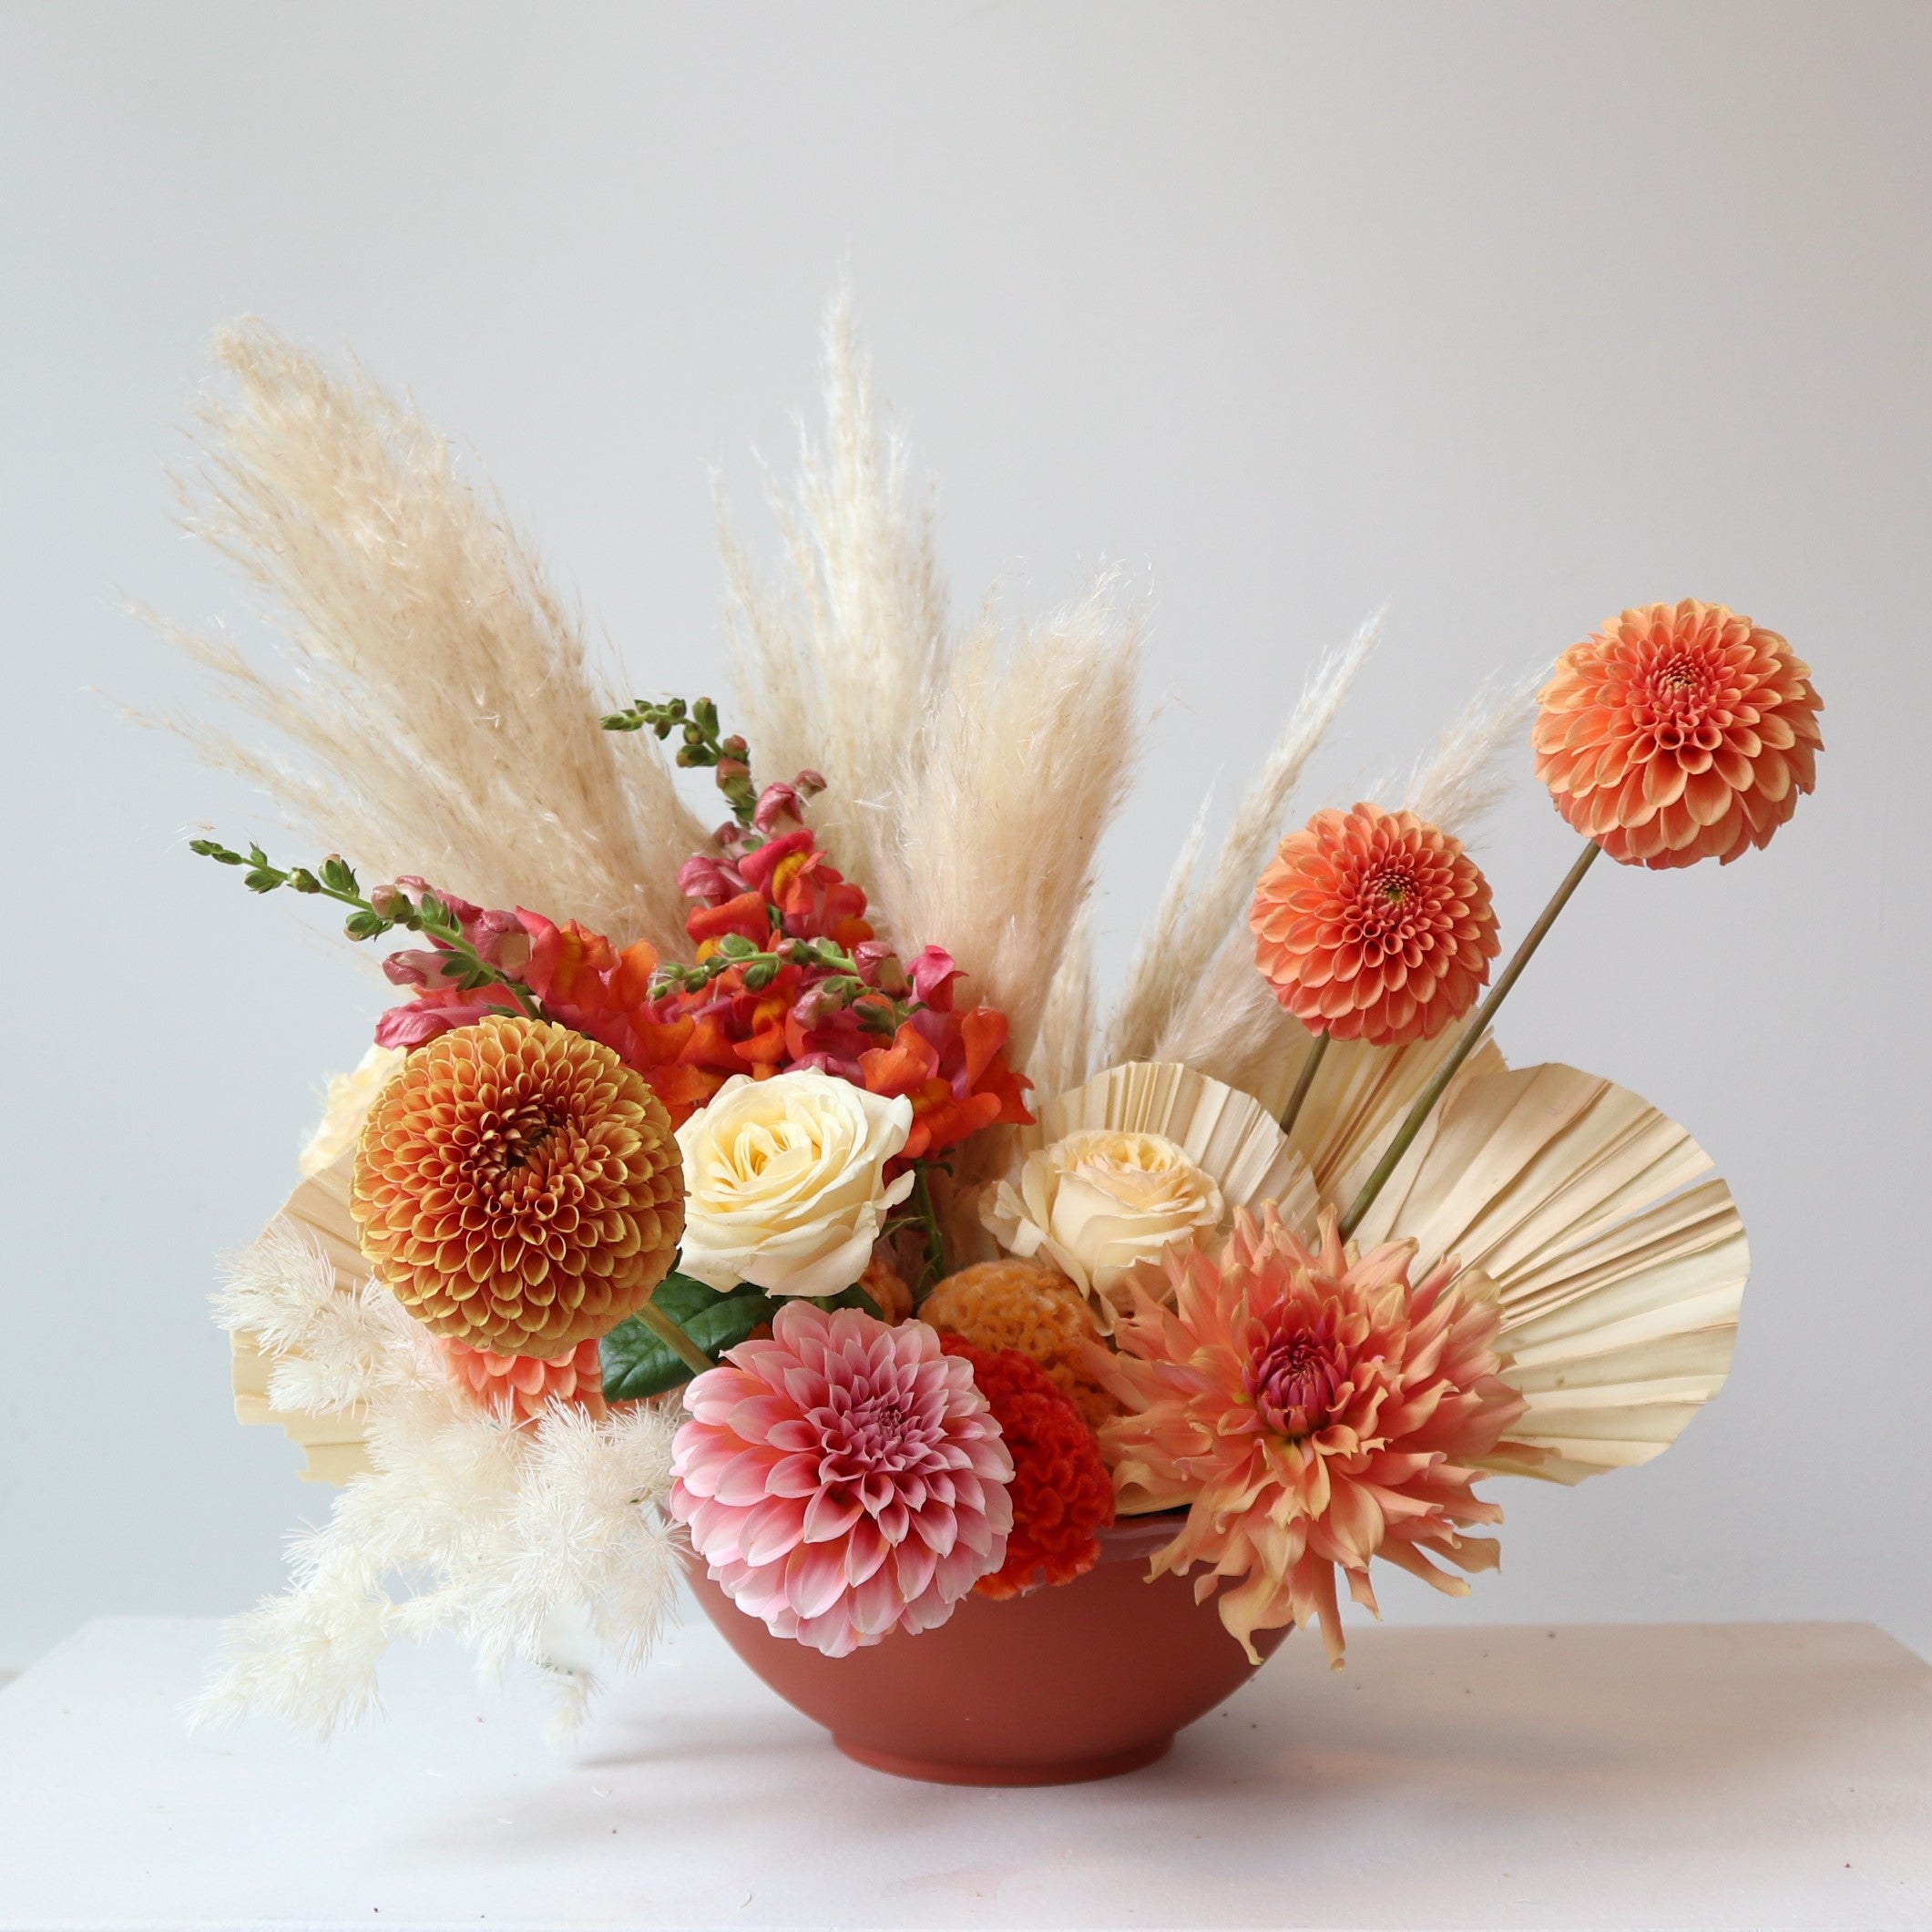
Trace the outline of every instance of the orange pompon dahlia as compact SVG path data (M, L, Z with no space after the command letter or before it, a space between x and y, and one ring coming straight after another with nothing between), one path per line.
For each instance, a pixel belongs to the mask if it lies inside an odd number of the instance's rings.
M955 1334L942 1337L942 1351L971 1364L975 1385L989 1405L1015 1467L1011 1483L1012 1525L1002 1566L976 1581L976 1593L1003 1600L1040 1587L1067 1583L1092 1569L1099 1555L1098 1533L1115 1519L1112 1485L1093 1433L1038 1365L1016 1350L986 1350Z
M533 1426L554 1403L580 1407L594 1419L601 1419L608 1413L602 1393L600 1351L597 1339L586 1340L569 1354L552 1361L528 1356L497 1354L445 1338L440 1344L450 1365L453 1381L482 1407L522 1426Z
M1688 600L1627 609L1591 638L1564 651L1542 692L1533 735L1537 772L1567 822L1618 861L1658 869L1682 867L1712 856L1727 864L1753 846L1763 847L1814 785L1822 703L1786 639L1720 606Z
M1500 1521L1500 1509L1474 1498L1472 1482L1525 1404L1498 1375L1497 1305L1451 1288L1452 1262L1413 1288L1406 1276L1415 1244L1393 1242L1352 1261L1327 1211L1314 1252L1284 1229L1272 1205L1261 1229L1242 1211L1218 1262L1196 1249L1171 1260L1177 1303L1166 1311L1137 1288L1135 1315L1117 1326L1118 1356L1095 1349L1096 1366L1128 1411L1099 1431L1121 1508L1130 1514L1187 1507L1183 1528L1154 1559L1154 1574L1210 1565L1198 1590L1218 1589L1221 1620L1257 1663L1253 1631L1321 1620L1332 1664L1344 1655L1334 1573L1345 1572L1354 1601L1376 1609L1367 1568L1378 1555L1453 1595L1469 1588L1428 1560L1437 1556L1467 1571L1496 1567L1495 1540L1464 1536L1464 1526Z
M943 1332L955 1334L986 1351L1014 1350L1036 1363L1094 1429L1118 1411L1118 1402L1096 1381L1086 1354L1089 1344L1099 1342L1100 1330L1089 1301L1068 1277L1037 1262L1008 1257L967 1267L941 1281L919 1309L920 1318Z
M402 1303L436 1334L498 1354L557 1360L613 1327L641 1306L671 1267L683 1223L681 1161L667 1112L640 1075L604 1045L547 1022L492 1017L439 1035L414 1051L373 1106L358 1146L350 1198L364 1255Z
M1429 1038L1469 1011L1500 946L1489 886L1459 842L1406 812L1389 813L1365 802L1349 812L1325 810L1285 841L1259 882L1251 912L1259 966L1282 1005L1313 1032L1383 1046Z

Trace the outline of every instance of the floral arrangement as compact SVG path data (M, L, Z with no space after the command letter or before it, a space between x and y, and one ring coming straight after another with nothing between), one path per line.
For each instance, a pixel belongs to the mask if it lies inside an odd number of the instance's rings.
M223 1291L242 1414L281 1421L342 1489L329 1521L296 1545L292 1588L239 1621L205 1711L267 1704L322 1731L369 1707L390 1639L455 1629L491 1664L530 1659L579 1707L597 1653L643 1654L687 1559L768 1630L834 1658L941 1627L966 1606L1078 1586L1118 1518L1164 1518L1151 1572L1186 1575L1253 1661L1258 1633L1315 1626L1342 1660L1341 1590L1371 1610L1378 1560L1456 1593L1498 1559L1490 1477L1573 1481L1657 1455L1724 1379L1748 1261L1731 1195L1685 1132L1613 1083L1559 1066L1508 1069L1492 1039L1496 1012L1594 859L1670 868L1763 847L1813 785L1819 700L1785 640L1722 606L1689 600L1626 609L1527 688L1488 690L1417 770L1403 803L1295 811L1303 769L1376 638L1373 625L1319 666L1212 864L1189 843L1105 1029L1096 1023L1087 910L1100 834L1123 797L1137 744L1140 610L1115 578L1006 637L995 614L951 622L899 445L882 429L843 310L829 329L831 438L782 511L793 580L773 586L725 541L741 732L710 700L602 697L577 628L499 511L404 405L251 328L222 342L240 400L210 405L188 512L281 612L290 648L271 670L226 643L173 634L301 756L196 736L345 852L307 866L195 839L251 889L333 901L400 994L303 1156L302 1185ZM1503 925L1466 843L1527 722L1538 775L1583 843L1574 866L1502 966ZM710 772L726 815L708 827L679 796L675 770Z

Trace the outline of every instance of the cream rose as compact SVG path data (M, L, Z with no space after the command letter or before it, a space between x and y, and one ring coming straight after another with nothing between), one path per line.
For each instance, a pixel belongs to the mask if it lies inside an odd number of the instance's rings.
M762 1081L737 1076L678 1131L687 1197L680 1273L721 1291L749 1282L774 1294L815 1297L839 1293L860 1279L888 1211L913 1189L910 1172L886 1182L884 1167L905 1145L914 1118L910 1099L877 1096L842 1079L814 1071L793 1071Z
M1224 1219L1224 1201L1218 1184L1172 1140L1153 1133L1099 1129L1076 1131L1027 1156L1016 1177L1002 1181L982 1206L982 1219L1005 1247L1017 1257L1045 1256L1084 1290L1109 1303L1125 1306L1129 1284L1137 1279L1156 1292L1164 1283L1160 1258L1178 1242L1214 1232Z

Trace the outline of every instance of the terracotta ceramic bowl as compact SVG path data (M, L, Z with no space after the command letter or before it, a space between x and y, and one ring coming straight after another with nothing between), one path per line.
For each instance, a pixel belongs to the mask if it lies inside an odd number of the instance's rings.
M1076 1581L1001 1602L969 1595L946 1624L917 1635L900 1634L837 1660L768 1631L762 1622L740 1611L695 1562L690 1567L693 1593L714 1625L757 1675L796 1709L829 1729L840 1752L862 1763L903 1776L966 1784L1045 1784L1101 1778L1137 1769L1165 1754L1177 1730L1208 1713L1255 1674L1240 1647L1222 1627L1213 1602L1195 1604L1192 1578L1146 1579L1148 1557L1174 1533L1173 1521L1145 1518L1104 1533L1101 1561ZM1271 1654L1283 1632L1257 1633L1257 1649Z

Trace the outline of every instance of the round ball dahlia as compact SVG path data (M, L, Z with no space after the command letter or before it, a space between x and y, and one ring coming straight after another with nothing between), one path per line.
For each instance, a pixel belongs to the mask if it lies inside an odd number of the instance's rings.
M1091 1306L1071 1280L1042 1263L1009 1257L969 1266L942 1280L919 1309L920 1320L989 1351L1014 1350L1036 1363L1093 1429L1118 1411L1118 1404L1094 1377L1087 1361L1087 1347L1099 1340L1100 1329Z
M743 1612L762 1619L774 1634L794 1638L836 1658L897 1630L919 1631L943 1623L977 1580L1004 1562L1011 1521L1012 1458L966 1362L943 1354L937 1333L920 1321L890 1327L854 1309L830 1311L796 1300L780 1308L770 1340L743 1342L684 1389L689 1419L675 1436L670 1507L715 1579Z
M1785 639L1722 607L1689 600L1630 608L1564 653L1541 694L1533 736L1537 770L1566 821L1619 862L1674 869L1713 856L1727 864L1753 846L1763 847L1814 785L1821 701Z
M1471 1009L1500 946L1488 884L1457 840L1410 814L1360 802L1350 812L1325 810L1284 841L1258 884L1251 913L1258 966L1282 1004L1313 1032L1383 1046L1430 1038Z
M373 1108L357 1150L350 1201L364 1254L404 1306L439 1335L494 1353L556 1360L615 1326L645 1303L673 1264L682 1222L682 1173L668 1113L642 1078L607 1047L557 1025L517 1017L493 1017L439 1035L414 1051Z
M1525 1405L1499 1374L1498 1305L1452 1288L1453 1262L1412 1288L1406 1275L1415 1243L1390 1243L1352 1262L1326 1210L1318 1251L1303 1246L1270 1207L1262 1230L1242 1212L1219 1262L1197 1250L1175 1262L1176 1304L1170 1312L1141 1294L1136 1316L1115 1330L1120 1353L1098 1364L1127 1411L1099 1432L1121 1509L1133 1514L1186 1507L1182 1529L1154 1559L1154 1574L1209 1565L1201 1590L1217 1590L1220 1619L1257 1663L1252 1631L1321 1620L1333 1663L1344 1653L1335 1585L1339 1569L1355 1601L1375 1610L1368 1564L1380 1556L1453 1595L1469 1587L1429 1560L1436 1556L1468 1571L1496 1567L1495 1540L1465 1536L1466 1526L1500 1521L1500 1509L1474 1497L1472 1483Z
M551 1362L530 1356L500 1355L445 1339L441 1344L450 1365L453 1379L477 1405L525 1427L540 1421L553 1402L581 1407L595 1420L608 1414L602 1392L600 1352L597 1340L587 1340L569 1354Z
M989 1404L1014 1463L1011 1494L1013 1520L1002 1565L976 1582L976 1592L995 1600L1012 1598L1035 1588L1068 1583L1091 1569L1100 1555L1098 1532L1114 1521L1113 1486L1092 1430L1039 1366L1017 1350L985 1350L956 1334L943 1340L944 1352L970 1363L976 1385Z

